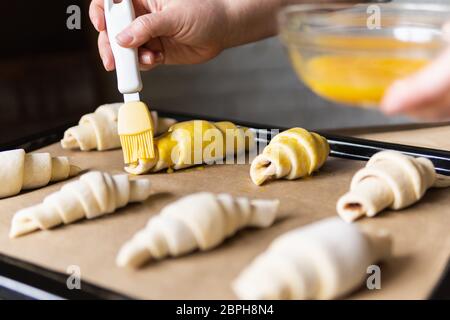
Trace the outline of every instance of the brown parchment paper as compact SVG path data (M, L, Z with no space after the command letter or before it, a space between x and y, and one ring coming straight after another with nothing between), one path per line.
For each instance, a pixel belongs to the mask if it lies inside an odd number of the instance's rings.
M11 218L18 209L38 203L47 195L59 189L65 182L59 183L14 197L0 200L0 252L63 273L72 265L80 266L82 279L103 287L137 298L156 299L235 299L230 283L250 261L265 249L275 237L291 229L328 217L335 216L335 204L340 195L346 192L353 173L365 164L361 162L331 158L315 177L294 181L276 181L261 187L253 185L248 175L249 165L220 165L191 169L170 174L161 173L147 176L153 183L154 193L145 203L132 205L111 215L93 220L87 220L48 231L38 232L13 240L8 239ZM149 218L170 202L186 194L205 190L213 192L227 192L235 195L259 198L277 198L281 200L281 218L273 227L264 230L246 229L214 250L157 262L137 271L122 269L115 266L115 257L121 245L146 224ZM387 212L372 219L366 219L357 223L388 229L394 237L394 256L382 265L382 289L373 291L363 288L352 294L349 298L378 299L423 299L427 297L441 276L450 253L450 190L435 190L428 192L421 203L400 212ZM449 127L387 133L364 136L374 139L420 145L450 150ZM122 172L121 151L95 152L88 153L65 151L56 144L43 149L55 155L69 155L76 164L87 170L98 169L115 173Z

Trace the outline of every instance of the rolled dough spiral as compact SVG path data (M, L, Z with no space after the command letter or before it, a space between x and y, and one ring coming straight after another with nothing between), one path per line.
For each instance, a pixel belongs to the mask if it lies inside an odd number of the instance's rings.
M165 207L160 214L151 218L147 224L146 228L136 233L134 237L121 248L116 261L119 266L139 267L150 259L159 260L169 256L175 257L191 252L197 249L206 250L216 247L227 238L232 236L239 230L245 227L253 227L264 228L272 225L276 217L279 205L279 200L250 200L246 198L235 198L227 194L216 195L204 192L187 196Z
M14 238L40 229L46 230L62 224L68 224L84 218L91 219L114 212L116 209L121 208L132 202L138 202L146 200L150 194L150 183L147 179L130 181L128 176L124 174L116 175L94 171L82 175L79 180L64 185L61 190L46 197L42 203L19 211L14 215L10 232L10 237Z
M274 240L267 250L256 258L238 277L233 283L234 292L241 299L290 299L294 300L313 299L331 299L340 297L361 286L367 276L367 267L389 256L391 251L391 238L384 230L371 234L363 233L356 225L348 224L337 218L330 218L286 233Z
M256 185L260 185L270 179L285 179L292 180L311 175L315 171L319 169L327 159L329 152L329 144L325 138L317 134L301 128L292 128L277 135L272 139L268 146L264 148L263 152L254 159L251 165L250 172L251 179Z
M64 180L76 175L80 172L80 168L72 165L67 157L53 157L48 153L36 153L26 154L23 149L17 149L8 151L0 152L0 198L8 197L19 194L21 190L26 190L39 188L47 185L51 182L55 182Z
M120 148L120 140L117 129L117 125L118 111L122 103L114 103L100 106L92 113L84 115L80 120L78 125L68 129L64 134L61 144L64 149L79 149L83 151L97 150L101 151ZM151 112L156 136L166 131L172 125L176 122L174 119L166 118L159 118L157 112Z
M445 187L450 185L450 179L436 174L433 163L429 160L425 158L415 158L408 156L396 151L383 151L373 155L364 168L358 171L354 176L352 180L349 192L341 197L337 203L337 211L341 218L348 222L353 221L363 216L372 217L386 208L397 210L407 207L419 201L430 187Z
M191 121L181 122L170 127L167 133L155 139L155 158L151 160L141 160L137 163L124 167L128 173L139 175L149 172L157 172L166 169L170 169L177 170L204 163L212 163L230 155L237 155L242 154L247 150L253 149L255 145L255 138L253 133L245 128L239 128L234 124L230 122L218 122L214 123L202 120L195 120Z

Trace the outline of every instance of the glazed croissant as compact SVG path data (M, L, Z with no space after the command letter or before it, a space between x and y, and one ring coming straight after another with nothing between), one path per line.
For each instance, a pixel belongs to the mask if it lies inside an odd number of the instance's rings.
M263 152L254 159L251 165L250 174L252 180L256 185L260 185L270 179L283 179L293 180L310 175L321 167L327 159L329 152L329 144L325 138L317 134L301 128L292 128L277 135L272 139L269 145L264 148Z
M76 175L80 172L80 168L72 165L67 157L53 157L48 153L38 153L26 154L22 148L15 150L0 152L0 198L7 197L19 194L21 190L26 190L39 188L47 185L51 182L61 181Z
M246 198L234 198L230 195L226 194L197 193L183 198L165 207L160 214L151 218L147 224L146 228L136 233L134 237L121 248L116 261L119 266L139 267L149 260L159 260L169 256L175 257L191 252L197 249L207 250L215 247L244 227L253 227L264 228L272 225L276 217L279 205L279 200L250 200Z
M279 237L240 274L233 284L234 293L241 299L290 299L294 300L313 299L331 299L341 297L362 285L367 275L367 268L373 264L388 257L391 251L391 238L384 230L374 234L365 234L356 225L348 224L337 218L330 218L289 232Z
M97 108L94 113L86 114L80 120L78 125L68 129L64 134L61 144L64 149L79 149L83 151L97 150L101 151L119 148L121 144L117 129L117 125L118 111L122 103L116 103L103 105ZM159 118L157 112L151 112L155 133L156 136L166 131L172 125L176 122L174 119L166 118Z
M14 238L40 229L46 230L62 224L68 224L84 218L91 219L114 212L116 209L121 208L132 202L138 202L146 200L150 194L150 184L148 180L138 180L130 181L128 176L124 174L116 175L94 171L82 175L78 181L71 182L63 186L60 191L54 193L46 197L42 203L19 211L14 215L10 232L10 237Z
M181 122L170 127L167 133L155 139L155 159L140 159L139 162L126 166L125 169L128 173L135 174L143 174L149 172L157 172L166 169L172 170L177 170L204 163L210 164L231 155L237 155L244 154L246 150L252 150L255 145L255 139L253 133L249 130L245 128L239 128L231 122L218 122L214 123L202 120L195 120L191 121Z
M350 222L364 216L372 217L386 208L397 210L404 208L413 204L421 199L429 187L443 187L450 186L450 179L436 174L434 166L432 162L425 158L414 158L395 151L382 151L371 157L366 166L355 174L351 182L350 191L339 199L337 205L337 212L345 221Z

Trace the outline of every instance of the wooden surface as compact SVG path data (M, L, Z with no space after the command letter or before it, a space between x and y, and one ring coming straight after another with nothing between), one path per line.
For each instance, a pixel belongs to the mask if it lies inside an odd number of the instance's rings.
M58 183L45 188L0 201L2 212L0 216L0 252L63 273L72 265L80 266L82 279L92 283L133 297L155 299L235 299L229 284L251 260L266 248L275 237L289 230L335 214L335 204L338 197L346 191L353 173L364 165L358 162L331 158L315 177L294 181L277 181L258 188L249 179L247 165L226 166L222 165L186 170L171 174L157 174L149 176L154 186L154 194L143 204L132 205L109 216L89 221L84 221L49 231L39 232L14 240L7 239L11 218L16 210L37 203L50 193L59 189L63 183ZM115 267L114 260L120 246L127 240L166 204L183 195L204 190L215 192L225 192L257 198L277 198L281 200L281 219L271 228L264 230L247 229L214 250L151 264L138 271L125 270ZM350 298L422 299L427 297L441 275L450 252L450 238L448 234L450 198L448 190L431 190L419 204L400 212L387 212L372 219L366 219L360 222L374 228L385 228L394 235L394 256L382 265L382 289L377 291L362 289L353 294ZM85 170L99 169L111 172L121 172L121 152L117 151L84 153L63 151L57 144L44 149L56 155L67 154ZM371 138L386 139L390 141L414 142L420 139L429 146L450 149L450 143L445 138L448 128L442 128L436 131L404 131L396 133L370 135Z
M428 148L440 149L445 150L450 150L450 125L440 127L419 129L414 131L414 137L411 137L410 131L406 130L395 132L382 132L375 135L367 133L358 135L358 137L365 138L369 138L374 140L391 142L395 143L411 145L423 147Z

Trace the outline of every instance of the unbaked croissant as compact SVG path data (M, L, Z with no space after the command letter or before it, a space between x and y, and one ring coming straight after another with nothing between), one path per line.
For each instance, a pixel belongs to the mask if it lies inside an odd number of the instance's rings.
M167 169L172 170L177 170L204 163L210 164L231 155L237 155L244 154L246 150L250 150L254 148L255 144L254 134L249 130L245 128L239 128L231 122L218 122L214 123L202 120L194 120L192 121L180 122L170 127L167 133L155 139L155 158L150 160L148 159L140 159L139 162L126 166L125 169L128 173L135 174L143 174L149 172L155 172Z
M215 247L244 227L253 227L264 228L272 225L276 217L279 205L279 200L251 200L239 197L235 198L227 194L216 195L204 192L187 196L165 207L160 214L151 218L145 228L135 234L135 236L122 247L117 257L117 264L121 266L138 267L150 260L159 260L169 256L175 257L191 252L197 249L207 250Z
M103 151L118 148L120 147L120 140L117 129L117 125L118 111L122 103L114 103L100 106L92 113L84 115L80 120L78 125L68 129L64 134L61 144L64 149L79 149L83 151L96 150ZM176 122L174 119L166 118L159 118L157 112L151 112L156 136L166 131L172 125Z
M348 224L337 218L330 218L289 232L280 236L240 274L233 284L234 293L241 299L290 299L294 300L313 299L331 299L341 297L362 285L367 275L367 268L373 264L388 257L391 251L391 238L384 230L376 233L363 233L356 225Z
M329 153L329 144L325 138L317 134L301 128L292 128L275 136L268 145L264 148L263 152L254 159L251 165L250 172L251 179L256 185L260 185L270 179L285 179L292 180L311 175L315 171L319 169L325 162Z
M132 202L138 202L146 200L150 194L150 183L147 179L130 181L128 176L124 174L118 175L113 175L96 171L83 174L79 180L64 185L61 190L46 197L42 203L19 211L14 215L10 232L10 237L17 237L40 229L44 230L49 229L62 224L68 224L84 218L91 219L114 212L116 209L121 208Z
M345 221L350 222L364 216L372 217L386 208L397 210L404 208L413 204L421 199L429 187L443 187L450 186L450 178L437 175L433 164L430 160L423 158L415 158L408 156L396 151L383 151L373 155L364 168L358 171L354 176L351 183L350 191L339 199L337 205L337 212Z
M26 190L39 188L47 185L51 182L61 181L76 175L80 172L80 168L72 165L67 157L53 157L48 153L36 153L26 154L23 149L17 149L15 150L0 152L0 198L8 197L19 194L21 190Z

